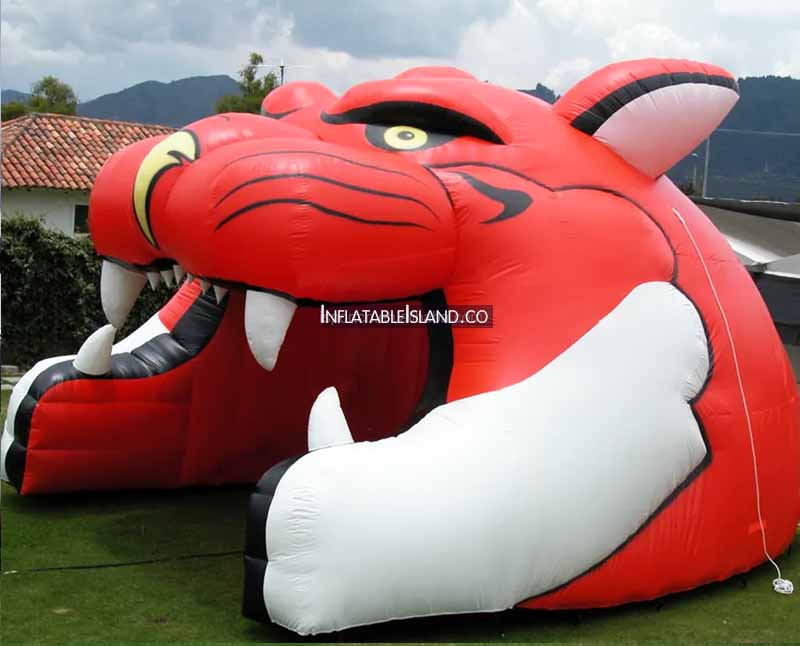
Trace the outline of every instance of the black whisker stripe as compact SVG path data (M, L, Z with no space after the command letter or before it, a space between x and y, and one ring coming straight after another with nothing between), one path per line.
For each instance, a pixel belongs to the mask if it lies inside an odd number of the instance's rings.
M261 201L250 204L235 211L224 218L216 225L215 230L219 230L224 226L240 216L248 212L262 207L279 204L292 204L305 206L309 206L325 214L355 222L362 224L385 226L414 227L430 230L429 228L417 223L408 221L388 220L373 220L364 218L329 208L312 201L298 198L280 198Z
M673 281L676 277L678 269L677 257L675 247L663 226L652 213L637 201L621 192L613 188L597 185L570 185L552 186L545 183L514 169L501 165L476 161L460 161L426 165L429 168L453 168L469 166L489 168L510 174L552 192L563 192L575 190L589 190L602 192L613 195L626 201L644 214L658 229L666 241L672 253L674 261Z
M346 157L334 154L312 150L275 150L249 154L230 161L221 168L223 169L233 164L246 159L263 156L296 154L306 154L315 155L337 159L353 165L383 172L403 176L425 186L423 182L414 176L398 170L389 169L374 165L355 161Z
M423 165L422 167L433 177L440 186L444 192L450 204L451 208L455 208L454 202L452 196L443 181L430 167Z
M218 207L228 198L240 190L250 185L258 183L276 180L292 178L307 178L327 183L351 190L368 194L413 202L423 207L429 212L438 220L439 218L431 208L421 200L410 196L368 188L340 181L323 176L309 173L284 173L282 174L270 175L257 177L246 181L238 185L229 191L216 203L215 207Z

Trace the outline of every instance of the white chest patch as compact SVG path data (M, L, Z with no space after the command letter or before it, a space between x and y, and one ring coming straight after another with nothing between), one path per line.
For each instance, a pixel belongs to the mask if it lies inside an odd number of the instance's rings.
M707 450L689 403L703 386L709 370L707 339L696 307L670 283L648 283L635 288L618 306L570 348L535 375L512 386L440 406L400 437L323 449L303 457L289 469L277 487L266 525L268 560L264 589L268 611L273 620L305 635L394 618L503 609L569 581L605 558L628 539L705 458Z

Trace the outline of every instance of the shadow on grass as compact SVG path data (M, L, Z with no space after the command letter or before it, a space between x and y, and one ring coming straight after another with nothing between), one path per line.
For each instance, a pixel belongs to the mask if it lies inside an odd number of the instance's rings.
M15 604L29 620L38 617L40 634L58 630L57 618L37 614L36 599L51 598L55 581L45 577L64 575L64 589L103 583L104 591L95 598L83 598L81 608L92 616L72 634L107 638L108 643L117 643L134 628L141 629L137 643L153 643L186 639L192 643L451 642L649 642L680 643L703 641L730 642L786 642L800 633L800 612L796 596L782 597L772 591L773 570L767 564L725 581L655 600L604 609L573 611L512 610L500 613L459 615L396 621L313 637L300 637L280 627L255 623L240 617L242 574L241 555L249 485L169 491L118 492L27 497L3 494L4 519L4 568L7 552L15 568L71 564L122 563L150 558L165 558L165 562L113 568L100 575L78 571L19 575ZM800 577L800 560L795 551L778 559L788 578ZM101 618L119 612L120 624L115 634ZM186 559L189 555L227 551L235 552L227 556ZM129 610L137 603L143 607L138 616ZM118 607L110 605L116 595Z
M735 575L729 579L651 600L606 608L578 610L534 610L517 608L497 613L466 614L410 619L350 629L333 634L300 637L285 629L276 634L274 625L264 626L255 624L246 632L253 641L276 639L280 641L321 643L338 642L354 643L375 642L437 642L441 641L475 643L503 641L518 642L541 641L612 641L616 643L662 640L658 638L660 620L669 617L678 620L677 632L684 638L704 639L713 637L715 631L705 631L696 621L708 610L712 616L719 605L731 604L742 591L750 588L754 593L745 602L755 601L754 596L783 605L783 611L777 620L795 618L795 625L787 622L776 627L785 629L783 642L795 644L800 631L800 610L790 597L781 598L772 591L771 580L775 573L771 565L764 564L748 572ZM778 559L783 569L797 571L797 560L791 547ZM757 634L751 638L740 630L734 643L764 643ZM727 620L721 619L719 638L725 639ZM668 643L674 643L668 635L676 635L676 626L663 635ZM642 626L650 625L650 635L643 635ZM736 612L725 609L733 618ZM796 538L794 545L799 546L800 538Z
M21 496L17 495L3 496L2 504L3 510L23 512L69 513L76 511L108 507L118 511L123 511L127 508L155 507L160 505L171 504L177 505L198 500L203 503L206 496L213 498L218 496L239 495L245 500L253 488L252 484L193 487L170 490L152 490L148 489L117 491L83 492L70 492Z

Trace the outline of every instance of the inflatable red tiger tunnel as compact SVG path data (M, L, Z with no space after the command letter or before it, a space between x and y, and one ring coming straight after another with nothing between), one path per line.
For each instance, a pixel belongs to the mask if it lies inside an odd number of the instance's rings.
M29 371L14 389L2 438L2 475L24 494L97 489L168 488L259 480L249 505L245 558L244 614L309 634L400 618L510 608L585 608L648 599L731 576L782 552L792 542L800 513L800 432L797 388L786 355L754 283L716 228L663 174L718 126L739 97L736 80L722 68L688 61L650 59L613 64L580 81L552 106L520 92L485 83L458 69L427 67L356 86L339 98L318 83L290 83L268 94L261 115L221 114L195 122L169 136L143 140L112 156L97 178L90 204L92 238L103 262L101 293L109 325L92 334L75 356L46 359ZM363 326L321 324L322 309L339 307L435 312L491 307L491 325ZM173 299L132 335L114 344L114 337L147 280L181 283Z

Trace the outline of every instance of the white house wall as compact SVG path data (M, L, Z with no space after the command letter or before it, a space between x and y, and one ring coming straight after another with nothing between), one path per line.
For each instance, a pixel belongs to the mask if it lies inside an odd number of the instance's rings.
M88 191L63 191L48 189L12 189L2 188L2 211L4 217L9 217L20 213L30 217L40 218L46 227L57 230L71 236L74 231L74 208L76 204L88 204L89 195Z

